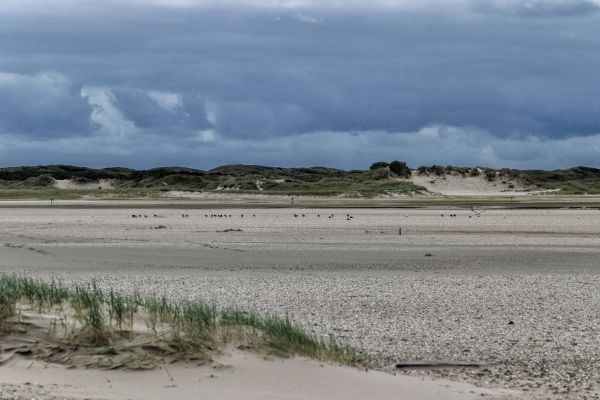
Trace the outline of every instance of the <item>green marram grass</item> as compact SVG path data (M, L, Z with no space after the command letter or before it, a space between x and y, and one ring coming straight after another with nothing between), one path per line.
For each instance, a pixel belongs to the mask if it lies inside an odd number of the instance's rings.
M348 345L341 344L332 338L323 338L306 331L287 316L263 315L234 308L220 308L215 305L199 301L183 300L170 300L163 296L142 296L137 293L130 295L117 292L112 289L103 290L93 281L88 284L68 287L55 280L49 281L16 275L0 274L0 324L18 313L18 305L27 302L41 312L46 312L59 309L63 316L68 308L75 322L71 336L92 345L109 345L114 334L133 333L134 321L138 319L144 320L147 332L168 341L177 351L206 353L222 348L234 340L245 340L282 354L294 354L353 365L367 365L367 361Z

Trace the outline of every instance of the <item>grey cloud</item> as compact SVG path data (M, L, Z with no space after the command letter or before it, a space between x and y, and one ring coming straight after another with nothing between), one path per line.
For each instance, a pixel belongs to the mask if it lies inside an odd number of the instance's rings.
M7 163L14 164L19 162L19 154L26 152L38 154L39 163L55 163L55 153L60 152L65 162L92 166L123 165L144 168L156 166L157 157L165 165L192 165L202 168L208 168L232 162L231 155L236 154L236 162L285 166L324 165L341 168L366 168L375 160L403 159L413 166L425 164L482 165L495 167L536 168L543 164L546 168L564 168L580 164L595 165L600 149L600 135L542 140L533 136L499 138L474 128L433 125L414 132L357 131L353 132L315 132L284 138L249 140L219 140L213 146L190 142L174 143L166 136L153 141L140 141L138 137L121 138L94 136L83 138L70 138L44 144L34 141L20 141L0 135L0 157Z
M216 108L217 120L215 127L218 131L228 136L248 139L282 135L310 131L312 127L307 126L307 121L310 117L300 104L293 104L264 103L254 102L232 102L219 102Z
M170 110L163 107L154 99L150 95L148 91L130 88L117 88L112 90L115 97L115 106L122 112L125 117L133 122L139 128L157 131L195 130L208 128L212 125L207 121L205 107L201 99L194 95L181 95L181 106Z
M24 135L45 138L79 135L86 135L93 129L89 117L92 108L81 96L79 87L71 82L66 76L55 73L41 73L34 75L0 72L0 132L7 133L18 133Z
M321 7L310 4L288 10L275 7L156 7L143 2L126 4L114 2L111 7L87 6L58 12L0 13L1 71L13 71L21 79L17 86L0 86L0 131L32 147L35 139L60 142L53 160L62 163L68 147L77 148L77 141L61 142L66 135L95 136L95 140L109 142L102 159L141 165L149 158L161 164L187 163L198 166L200 154L211 145L203 159L218 162L281 162L264 148L303 163L350 165L365 157L387 154L387 149L350 149L372 138L389 138L385 132L399 132L394 139L433 125L462 127L474 133L453 159L457 164L475 162L466 148L478 149L481 142L500 150L515 142L532 149L545 140L556 143L574 138L595 138L600 131L600 100L596 93L600 63L600 16L592 11L598 6L582 0L535 2L522 11L523 3L499 1L473 12L473 1L458 2L436 2L437 7L386 8L382 1L379 7ZM94 110L80 92L82 87L96 87L111 92L112 121L105 114L103 126L92 123ZM150 148L131 153L125 139L105 138L111 127L150 142ZM182 104L170 109L160 105L149 93L175 93ZM515 160L506 155L512 150L504 150L498 159L519 165L534 153L514 150ZM324 143L334 137L338 145L319 150L301 145L300 138L318 143L320 136ZM404 143L427 162L418 141ZM41 77L54 75L62 77L58 84L49 84ZM348 162L335 154L342 140ZM562 14L587 18L554 18ZM283 151L289 146L296 148L294 153ZM119 148L128 155L121 159ZM31 153L23 150L23 160ZM538 18L514 18L530 15Z
M490 1L473 1L473 8L479 11L488 12L497 12L516 16L541 18L550 17L569 17L587 15L597 13L600 9L600 4L593 0L492 0Z

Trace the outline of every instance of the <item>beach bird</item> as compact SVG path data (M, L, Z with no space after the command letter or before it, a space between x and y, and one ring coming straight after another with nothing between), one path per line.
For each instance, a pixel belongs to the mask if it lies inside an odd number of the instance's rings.
M486 210L482 210L478 211L473 208L475 207L471 207L471 211L475 213L476 217L478 217L479 218L483 212L487 211Z

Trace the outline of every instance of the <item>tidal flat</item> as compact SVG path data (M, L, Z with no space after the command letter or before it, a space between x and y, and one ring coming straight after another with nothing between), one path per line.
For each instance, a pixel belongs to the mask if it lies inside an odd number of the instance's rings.
M129 292L164 295L174 299L195 299L252 310L264 314L287 315L308 331L345 342L372 359L377 369L411 375L425 375L465 382L485 387L513 389L515 398L600 398L600 272L600 211L591 209L517 210L489 209L478 215L469 209L372 209L234 208L230 209L94 208L12 208L0 208L0 271L36 277L60 279L67 284L95 280L99 286ZM483 366L395 368L396 362L418 360L472 362Z

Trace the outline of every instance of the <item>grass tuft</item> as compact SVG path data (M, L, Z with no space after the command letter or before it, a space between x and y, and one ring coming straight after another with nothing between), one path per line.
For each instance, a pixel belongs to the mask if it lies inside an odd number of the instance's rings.
M66 324L74 328L70 331L72 338L94 345L110 345L115 333L133 332L135 317L145 320L147 332L167 341L176 352L183 353L204 354L224 347L233 339L245 340L265 348L289 355L297 354L319 359L351 364L367 364L350 346L340 344L331 337L323 338L308 332L288 317L266 316L234 308L219 308L215 305L199 301L180 300L176 301L156 296L125 295L111 289L101 290L94 280L88 284L68 287L55 280L47 281L14 275L0 274L0 323L16 315L19 302L27 302L38 308L40 312L60 310L62 322L66 310L72 310L70 317L74 323Z

